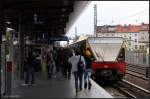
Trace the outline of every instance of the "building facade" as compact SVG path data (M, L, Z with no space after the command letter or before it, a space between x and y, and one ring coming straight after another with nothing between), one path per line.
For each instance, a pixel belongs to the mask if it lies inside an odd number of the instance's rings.
M128 50L132 51L141 49L144 45L144 47L148 47L149 41L149 24L145 24L143 23L140 25L131 25L131 24L127 26L128 25L118 25L110 26L112 25L97 26L97 33L98 37L123 37L125 40L128 46Z

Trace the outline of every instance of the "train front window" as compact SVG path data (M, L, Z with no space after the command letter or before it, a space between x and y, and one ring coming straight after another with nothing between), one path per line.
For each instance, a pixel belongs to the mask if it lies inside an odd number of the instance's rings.
M117 59L119 61L124 61L125 59L125 50L126 49L122 48Z

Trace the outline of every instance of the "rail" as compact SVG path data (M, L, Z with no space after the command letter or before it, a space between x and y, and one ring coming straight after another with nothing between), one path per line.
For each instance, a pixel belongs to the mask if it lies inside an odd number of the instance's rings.
M150 92L147 90L143 88L132 83L125 80L122 80L122 82L123 82L135 88L136 88L141 91L145 92L146 94L150 94Z
M118 89L122 92L129 97L134 98L136 98L140 96L141 94L141 96L145 96L149 94L150 94L150 92L148 90L141 88L141 87L134 84L125 80L121 80L120 82L113 84L114 87Z
M148 81L148 78L145 77L145 75L140 75L137 73L130 71L126 71L126 74L128 74L135 77L142 79L146 81Z
M127 66L126 70L129 71L139 74L146 77L147 79L148 77L148 67L146 66L139 66L131 64L127 64Z
M127 96L132 98L136 98L136 96L130 93L124 89L119 87L117 84L115 84L112 86L116 88L125 94Z

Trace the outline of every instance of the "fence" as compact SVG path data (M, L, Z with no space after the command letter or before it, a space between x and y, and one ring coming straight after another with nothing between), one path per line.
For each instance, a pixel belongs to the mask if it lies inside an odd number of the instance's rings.
M147 67L148 65L149 67L149 54L142 53L130 52L126 52L125 57L126 62L130 64L133 64Z

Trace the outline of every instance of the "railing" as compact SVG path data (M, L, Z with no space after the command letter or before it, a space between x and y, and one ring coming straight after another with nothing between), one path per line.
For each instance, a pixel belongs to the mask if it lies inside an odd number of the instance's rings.
M132 64L142 66L148 67L149 65L149 54L140 53L132 52L126 52L125 56L125 60L128 64Z

